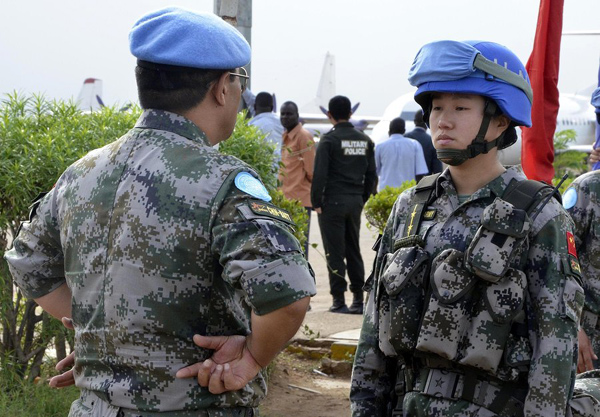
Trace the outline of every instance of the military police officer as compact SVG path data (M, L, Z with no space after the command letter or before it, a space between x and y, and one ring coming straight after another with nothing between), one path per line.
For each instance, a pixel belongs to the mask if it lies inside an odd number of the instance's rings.
M579 335L579 350L578 371L582 372L591 370L598 367L597 354L600 350L600 323L599 319L600 309L600 171L592 171L577 177L563 195L563 205L571 216L575 224L574 236L581 265L586 298ZM596 107L597 114L600 120L600 87L592 95L591 103Z
M70 416L252 416L266 392L263 369L297 330L308 307L308 297L315 294L314 278L291 231L290 215L269 203L270 196L253 170L238 159L220 154L212 146L230 137L235 124L239 101L247 77L242 67L250 61L250 46L235 29L211 13L197 13L177 8L166 8L143 16L130 31L130 48L137 60L136 77L143 112L133 129L115 142L91 152L68 168L50 192L35 202L30 218L22 227L6 257L16 284L54 317L71 317L75 330L75 367L54 385L67 385L72 377L82 394L72 405Z
M353 416L566 416L575 378L576 335L584 298L574 244L572 222L550 188L540 183L527 181L519 167L504 168L497 159L497 151L516 142L515 125L530 125L532 93L524 66L511 51L497 43L440 41L425 45L417 54L408 79L418 89L414 97L423 109L439 159L450 166L441 174L424 178L417 186L402 193L396 201L379 246L374 272L367 282L369 294L352 377L351 398Z

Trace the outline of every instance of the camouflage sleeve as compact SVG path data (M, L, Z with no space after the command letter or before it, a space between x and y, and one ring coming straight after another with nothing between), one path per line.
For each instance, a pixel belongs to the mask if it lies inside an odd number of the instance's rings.
M571 184L576 196L575 204L567 210L573 220L575 226L574 233L577 249L582 269L583 285L585 292L585 301L584 312L582 316L582 326L589 337L595 336L600 309L600 198L598 194L600 190L600 175L593 175L581 180L578 179Z
M13 243L13 248L4 255L15 283L28 298L38 298L53 291L65 282L64 273L64 260L60 242L60 236L53 207L54 189L44 196L39 198L32 204L29 220L22 223L21 227Z
M398 200L388 220L377 255L374 269L365 286L368 291L368 296L364 314L362 327L354 362L350 394L352 417L366 417L386 415L394 385L395 373L395 360L385 356L379 347L379 316L377 299L379 279L385 254L391 251L394 229L394 220L397 216L396 207L400 204Z
M289 229L291 221L287 213L270 204L252 197L232 185L226 190L222 205L218 208L212 228L212 239L211 250L223 268L222 278L232 286L243 290L249 303L257 315L263 315L288 305L305 297L316 295L316 288L313 273L302 254L299 243Z
M529 388L524 407L526 416L564 416L572 393L576 370L577 354L577 329L583 303L583 291L581 287L576 258L572 254L574 250L574 242L568 243L572 238L573 226L568 216L556 202L552 201L539 217L541 228L532 238L525 270L528 278L528 297L526 309L528 316L530 341L532 349L528 380Z
M355 357L352 376L350 395L352 417L368 417L385 415L389 401L389 395L393 388L393 376L388 373L388 366L389 360L383 355L378 345L378 333L375 291L371 290L368 295L360 337Z

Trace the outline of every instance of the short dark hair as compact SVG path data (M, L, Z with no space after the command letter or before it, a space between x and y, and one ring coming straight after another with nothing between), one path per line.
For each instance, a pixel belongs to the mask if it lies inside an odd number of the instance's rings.
M292 101L287 101L283 103L281 107L282 109L285 106L293 106L297 114L299 111L298 107L296 103Z
M189 110L203 101L212 84L225 72L234 71L225 69L199 69L183 67L174 67L158 65L152 63L142 64L138 63L135 70L140 106L144 109L151 108L179 113Z
M415 113L413 121L414 121L415 126L421 127L423 128L427 128L427 127L424 121L423 115L423 111L420 109L415 112Z
M256 95L255 100L255 107L259 109L267 110L272 111L273 109L273 96L269 93L265 92L261 92Z
M404 134L405 132L405 120L400 117L397 117L390 122L389 129L389 134Z
M351 115L351 103L349 99L344 96L338 95L330 99L328 106L328 110L334 120L349 120Z

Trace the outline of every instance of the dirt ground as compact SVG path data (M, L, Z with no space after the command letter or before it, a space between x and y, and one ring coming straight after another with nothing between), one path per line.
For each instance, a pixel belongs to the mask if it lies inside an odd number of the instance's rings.
M314 372L314 369L320 370L320 360L309 359L289 353L284 352L276 358L274 368L270 377L267 396L260 407L261 417L344 417L350 415L350 403L348 398L350 386L350 375L330 377L320 375ZM290 384L295 386L300 388L291 387Z

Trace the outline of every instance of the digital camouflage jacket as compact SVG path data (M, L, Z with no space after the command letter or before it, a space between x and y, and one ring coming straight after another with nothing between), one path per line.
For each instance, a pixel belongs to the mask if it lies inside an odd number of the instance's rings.
M212 352L195 346L192 335L249 335L251 311L263 315L315 293L315 282L297 241L290 232L291 220L285 213L257 197L256 188L265 191L259 181L250 176L250 186L234 181L243 173L257 174L237 158L223 155L209 145L207 138L193 123L181 116L163 111L145 110L131 131L111 144L91 152L68 168L50 192L41 200L30 221L25 222L6 257L16 283L28 297L36 298L48 294L66 281L72 292L72 317L75 327L76 385L86 392L91 392L116 407L142 412L170 412L211 408L256 407L266 391L264 375L260 374L242 390L212 395L194 379L175 379L175 373L181 368L208 358Z

